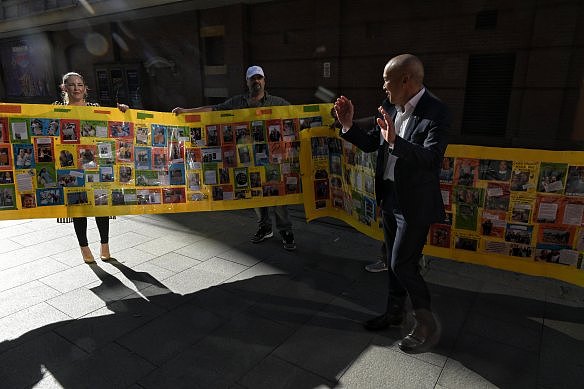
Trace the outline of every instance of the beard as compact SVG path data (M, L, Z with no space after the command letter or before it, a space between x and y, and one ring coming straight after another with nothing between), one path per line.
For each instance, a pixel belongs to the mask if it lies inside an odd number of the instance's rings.
M261 83L255 83L251 86L250 91L250 92L252 96L256 96L260 94L263 90Z

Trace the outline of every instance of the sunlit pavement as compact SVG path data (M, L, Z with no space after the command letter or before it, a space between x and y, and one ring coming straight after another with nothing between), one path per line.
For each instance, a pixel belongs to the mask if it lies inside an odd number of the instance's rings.
M441 342L430 352L410 356L400 351L396 344L408 326L375 333L364 331L360 322L384 310L387 273L367 273L363 266L376 259L380 244L336 220L326 219L306 224L301 206L291 208L298 250L285 252L278 236L256 245L248 241L256 230L253 210L117 217L110 225L110 247L115 261L86 265L82 259L71 224L59 224L53 219L0 221L0 388L58 387L133 388L461 388L492 387L515 388L578 388L584 381L584 289L562 282L436 258L427 258L424 272L442 328ZM94 255L99 255L98 231L91 217L89 236Z

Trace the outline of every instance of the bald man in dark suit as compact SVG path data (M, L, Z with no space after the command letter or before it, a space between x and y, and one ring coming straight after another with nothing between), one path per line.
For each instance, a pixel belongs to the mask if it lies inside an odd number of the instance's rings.
M384 236L389 267L389 292L386 313L363 324L369 330L381 330L393 325L403 325L405 300L409 295L416 321L414 328L399 343L400 349L406 352L424 352L437 342L439 334L437 322L432 311L430 294L426 284L419 271L419 262L430 225L444 220L445 214L439 184L439 172L447 144L447 133L450 126L450 115L447 107L424 87L424 70L422 62L415 55L403 54L390 59L383 71L383 89L388 97L378 109L376 124L372 129L362 129L353 118L354 106L347 97L341 96L335 103L336 116L342 127L340 135L366 152L378 151L375 184L377 201L382 211Z

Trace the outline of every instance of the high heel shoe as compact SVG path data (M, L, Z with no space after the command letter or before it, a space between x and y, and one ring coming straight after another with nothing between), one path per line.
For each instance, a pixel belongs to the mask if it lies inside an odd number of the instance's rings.
M85 263L90 264L95 263L95 259L93 257L93 253L92 255L91 251L88 246L84 246L86 247L81 247L82 256Z
M104 261L108 261L113 259L111 256L109 249L109 245L107 243L105 244L101 244L100 257L101 260Z

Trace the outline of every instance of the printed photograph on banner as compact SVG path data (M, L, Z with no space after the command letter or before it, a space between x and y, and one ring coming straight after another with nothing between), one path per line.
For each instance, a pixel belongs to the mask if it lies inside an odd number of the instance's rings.
M316 127L320 127L323 125L322 122L322 117L320 116L316 116L312 117L300 118L299 122L300 132L304 129Z
M129 163L134 162L134 145L132 141L126 140L116 140L116 163Z
M134 183L133 176L133 166L129 165L122 165L118 166L118 171L119 183L122 184L132 184Z
M349 142L342 140L342 142L343 154L345 158L346 164L351 165L355 165L356 146L355 146Z
M445 216L444 220L442 224L444 224L452 226L453 222L453 214L454 213L446 211L448 212L445 212Z
M376 210L376 202L374 198L372 197L364 196L363 201L364 199L364 216L366 221L365 225L366 224L369 226L373 224L374 224L375 220Z
M168 171L166 170L164 171L158 171L158 179L160 183L160 186L169 186L170 184L170 175Z
M235 133L236 138L236 142L238 145L241 144L245 144L252 143L252 139L250 129L248 124L246 123L234 123L233 125Z
M255 143L254 145L253 143L254 157L254 162L255 166L264 166L269 164L270 162L269 157L268 144L264 143Z
M264 197L279 196L284 194L283 184L275 182L270 182L263 185L262 196Z
M457 204L467 204L479 207L483 205L484 189L482 188L471 187L461 186L454 186L454 198Z
M301 191L301 185L300 176L297 174L294 173L290 174L284 174L285 192L287 194L293 194L300 193Z
M21 205L21 209L32 208L36 208L36 203L35 194L33 193L21 193L20 195Z
M34 181L36 178L34 171L34 169L29 169L25 170L17 170L15 174L16 174L16 189L20 192L28 192L34 190Z
M202 155L202 159L203 163L207 163L211 162L214 163L221 162L222 160L222 149L219 147L209 147L207 148L203 148L201 149Z
M223 187L218 185L212 187L212 197L213 201L217 201L224 200L223 193Z
M315 158L324 157L328 157L329 154L328 139L327 137L315 137L311 138L311 145L312 157Z
M343 185L342 184L342 179L338 176L331 176L330 181L331 188L332 188L336 190L342 190Z
M443 183L440 184L440 189L442 197L442 199L445 210L450 211L452 208L452 189L453 191L452 185Z
M531 225L516 224L508 223L506 227L505 237L505 241L510 242L523 244L530 245L532 240L533 226Z
M186 128L182 127L174 126L170 126L166 129L168 129L168 137L169 143L180 142L184 143L185 142L190 140L190 132L187 136L187 132Z
M294 162L285 162L281 164L282 173L284 174L297 173L301 173L300 164L299 160Z
M205 127L206 137L206 146L220 146L219 130L219 126L217 125L208 125Z
M223 200L235 200L235 193L232 185L221 185L220 187L222 191L222 194Z
M287 162L299 161L300 149L300 142L298 141L296 142L286 142L284 145L285 150L284 159Z
M94 205L97 206L107 206L109 203L109 191L106 189L94 189L93 191L93 195Z
M11 143L30 143L29 131L28 130L29 126L29 122L27 119L19 118L9 118L10 130L10 139Z
M0 171L0 185L7 184L12 184L14 183L14 179L13 172L11 171Z
M113 166L100 166L99 169L100 178L100 182L105 183L109 182L113 182L115 181L115 177L114 170Z
M170 142L168 147L169 151L169 158L172 164L173 163L184 163L184 143L180 142Z
M159 174L163 172L151 170L136 170L136 186L161 186L161 180Z
M512 165L512 161L504 160L499 160L481 159L479 166L479 179L482 180L499 181L503 181L507 182L511 179Z
M250 145L244 144L240 145L237 145L237 149L238 155L239 165L246 166L250 166L251 162L251 156Z
M265 166L265 174L266 182L271 184L276 183L281 183L282 181L281 165L271 164L269 164Z
M209 197L207 193L197 192L193 193L190 193L188 199L190 201L196 202L197 201L203 201L208 199Z
M484 245L482 250L486 253L496 254L508 256L509 255L510 247L509 248L510 243L499 241L492 240L488 239L483 239Z
M429 244L434 246L448 248L450 247L451 227L447 225L439 224L433 224L430 226L429 237Z
M531 246L513 243L507 243L508 247L508 255L511 256L516 257L533 260L534 259L535 251Z
M100 177L99 170L86 170L85 172L86 182L86 186L88 185L99 184L100 182Z
M371 171L371 175L375 174L374 173L377 152L371 153L365 153L358 149L356 149L355 160L355 165L360 166L367 170Z
M567 225L579 226L584 225L584 199L580 198L565 198L562 202L562 207L561 205L560 210L562 217L561 223Z
M502 183L488 182L486 190L486 196L484 204L484 208L488 210L508 211L509 208L510 196L509 184Z
M534 162L514 161L512 170L510 190L513 191L529 192L533 192L536 188L535 179L535 173L537 169L538 164Z
M257 167L256 169L250 168L249 172L249 176L250 188L261 188L263 183L262 178L261 172Z
M151 127L151 132L152 146L155 147L166 147L167 131L167 127L163 125L157 124L152 124Z
M220 126L222 145L234 145L235 143L235 138L234 129L232 124L223 124Z
M197 191L201 190L201 172L199 171L191 171L187 173L187 181L188 189L193 191Z
M151 147L135 147L135 168L138 170L149 170L152 168L151 161Z
M576 233L576 227L565 227L561 226L544 224L540 224L538 231L537 243L561 245L567 247L572 247L574 242L574 238Z
M444 157L442 161L441 167L439 175L440 181L443 183L452 183L453 179L454 171L454 158L452 157Z
M568 169L566 185L565 194L569 196L584 196L584 166L570 166Z
M251 198L251 196L250 192L246 189L236 189L234 192L234 199L237 200L242 200Z
M186 202L186 198L185 189L183 188L164 188L162 189L163 197L163 202L164 204L175 203L184 203Z
M184 164L173 164L169 167L170 185L185 185L185 168Z
M458 249L470 251L477 251L479 242L479 238L471 235L469 235L454 233L454 248Z
M491 211L483 210L481 217L480 231L481 235L486 236L499 238L503 239L505 235L506 219L506 212Z
M0 210L9 210L16 209L15 185L0 185Z
M98 165L113 165L115 161L115 141L103 141L97 143L98 161Z
M375 191L374 181L374 177L368 174L364 174L362 178L363 178L363 186L365 193L369 194L370 195L374 195Z
M219 183L222 184L230 184L231 182L230 173L230 169L228 168L220 168L218 169L219 177Z
M476 205L465 203L459 203L456 208L455 223L455 228L458 229L477 231L478 213L478 208Z
M282 127L282 122L283 121L275 119L277 120L269 120L265 123L267 128L268 136L268 141L271 142L280 142L283 140Z
M537 244L535 252L535 260L541 262L553 263L565 265L572 266L576 267L578 263L579 257L578 252L568 247L563 246L559 245L547 244Z
M129 189L113 189L111 194L112 202L112 206L129 205L136 205L137 203L136 189L132 189L128 188Z
M169 166L169 161L167 156L167 152L166 148L160 147L153 147L151 151L152 155L152 166L153 170L167 170L168 164Z
M324 180L315 180L314 183L314 189L315 199L318 200L324 200L329 199L330 191L329 185L329 181L326 179Z
M575 246L576 250L583 252L584 252L584 227L578 228L575 240Z
M33 118L30 122L30 135L33 136L47 136L49 127L50 119L37 118Z
M342 171L341 156L340 154L331 154L330 157L330 170L331 174L338 175L342 175Z
M203 181L204 185L217 185L218 183L217 164L215 163L207 163L203 164Z
M236 150L234 145L227 145L229 146L224 146L221 148L223 165L225 167L237 167L237 159Z
M85 184L85 180L84 171L80 169L70 169L72 170L64 169L57 169L57 185L61 187L83 187Z
M80 120L64 119L60 119L61 130L61 144L80 144Z
M455 163L454 175L453 182L458 185L465 186L474 186L478 178L479 159L463 158L456 158Z
M147 125L145 124L136 124L135 131L135 144L138 145L149 145L149 137L150 131Z
M10 139L9 133L8 118L4 117L0 117L0 143L4 143L9 142L9 137Z
M85 169L94 169L98 167L97 160L97 145L79 145L77 150L78 152L78 167Z
M264 121L258 120L250 122L251 132L252 138L254 143L266 142L266 130L264 125Z
M345 196L344 192L337 190L332 189L334 190L331 190L331 196L332 204L333 208L344 210L345 210Z
M81 120L80 123L81 133L81 137L87 137L108 138L108 129L106 121L99 121Z
M54 164L50 163L43 163L36 166L36 174L37 188L48 188L57 186L56 181L56 170Z
M87 191L82 190L84 191L68 191L66 194L66 204L70 206L77 205L88 205L89 203Z
M269 151L269 163L274 164L280 164L283 162L284 158L284 143L280 142L271 142L273 143L268 143Z
M186 156L187 169L194 170L200 170L202 165L202 158L201 149L199 148L187 148L186 151Z
M532 203L517 201L512 201L511 206L511 214L510 221L516 223L524 223L526 224L530 222L532 213L533 205Z
M161 204L162 198L160 189L140 189L136 191L137 200L137 204L143 205L156 204Z
M35 157L37 163L50 162L54 162L54 157L53 138L49 137L35 137L34 140Z
M540 167L539 176L538 180L537 191L547 193L563 193L564 189L568 165L563 163L555 163L541 162Z
M124 122L110 121L108 122L109 132L109 138L124 138L129 139L129 141L133 140L134 136L133 123L129 122Z
M8 144L0 144L0 170L12 170L13 167L12 162L12 155L11 148L12 150L12 145Z
M37 189L36 193L37 197L37 204L40 208L40 206L45 206L64 205L64 195L63 188L49 188L45 189Z
M336 154L341 155L342 153L342 143L341 139L333 137L329 137L328 140L329 154Z
M202 136L202 128L200 127L192 127L189 129L190 133L190 139L191 145L196 146L204 146L204 142Z
M297 141L299 138L299 123L298 119L283 119L282 124L282 130L283 140L287 142Z
M538 195L536 201L536 208L535 221L538 223L555 223L558 218L559 210L562 198L559 196L546 196Z
M27 169L35 166L35 159L34 152L32 144L13 144L13 154L15 157L15 161L14 165L15 169Z

